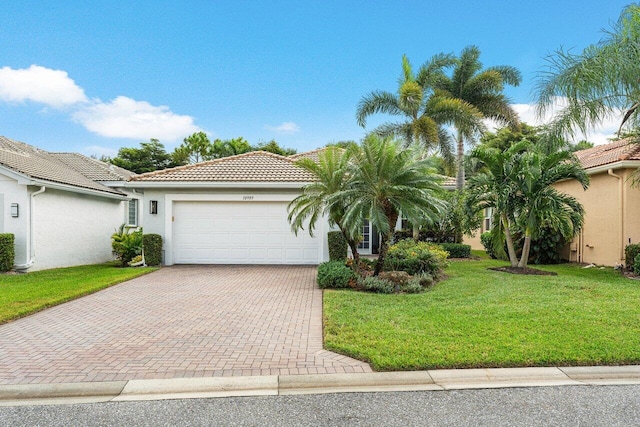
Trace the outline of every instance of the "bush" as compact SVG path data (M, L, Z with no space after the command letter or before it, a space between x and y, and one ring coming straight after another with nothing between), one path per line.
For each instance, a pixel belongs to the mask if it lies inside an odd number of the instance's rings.
M405 284L409 282L412 278L407 272L403 271L383 271L377 276L380 278L388 281L396 285L400 286Z
M12 269L14 265L15 259L15 242L14 235L10 233L0 233L0 272L6 272Z
M349 287L349 281L356 280L356 276L352 269L346 266L344 262L338 261L329 261L320 264L318 267L317 278L317 282L320 288L325 289L336 289Z
M488 231L481 234L480 239L486 253L493 259L497 259L497 257L494 248L493 250L492 232Z
M400 286L400 291L411 294L418 293L420 293L424 291L424 289L420 282L420 280L417 276L413 278L408 282L403 285Z
M640 253L635 257L634 262L634 270L633 270L635 274L640 276Z
M425 289L431 288L435 283L434 279L430 274L426 273L420 273L422 274L415 275L413 279L413 280L417 280L421 287Z
M327 233L328 243L329 257L331 261L343 261L347 259L348 244L341 231L331 231Z
M112 247L115 257L120 260L123 267L128 265L129 262L136 256L141 254L142 250L143 238L142 230L131 231L131 229L126 228L125 224L122 224L116 232L112 236Z
M162 237L158 234L143 234L143 242L145 261L147 265L152 266L156 266L161 264L162 260Z
M364 278L360 278L358 282L359 287L367 291L376 293L391 294L396 291L396 287L393 283L388 280L379 277L372 276Z
M439 245L449 253L449 258L471 258L471 247L470 245L454 243L443 243Z
M640 252L640 244L630 244L625 247L625 266L627 270L633 270L636 258Z
M560 233L555 232L548 228L542 228L539 233L539 237L531 242L531 244L528 262L534 264L541 264L545 265L552 264L557 264L561 262L561 258L560 253L562 248L567 243Z
M439 276L448 264L446 260L449 254L438 245L424 242L416 242L412 240L403 240L389 247L387 256L385 260L384 270L388 271L393 270L397 270L404 271L412 275L420 273L428 273L434 277Z

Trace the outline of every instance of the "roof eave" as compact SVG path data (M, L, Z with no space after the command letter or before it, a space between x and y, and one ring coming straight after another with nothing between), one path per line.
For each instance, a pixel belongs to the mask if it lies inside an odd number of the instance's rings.
M592 175L600 173L606 172L610 169L614 170L628 168L640 168L640 160L622 160L624 161L619 161L589 168L586 168L585 171L588 175Z
M150 181L128 181L122 186L125 188L217 188L264 188L287 189L299 189L306 185L312 183L312 181L291 182L273 182L237 181Z

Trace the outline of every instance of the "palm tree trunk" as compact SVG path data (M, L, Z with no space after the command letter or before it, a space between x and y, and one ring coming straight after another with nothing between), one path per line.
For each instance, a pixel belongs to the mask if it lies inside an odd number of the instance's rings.
M510 231L509 222L506 214L501 214L501 218L504 230L508 253L510 262L512 267L516 267L518 265L518 261L512 236Z
M457 169L456 180L456 189L460 190L464 188L465 181L464 158L464 142L462 134L458 131L457 140L457 146L456 165Z
M412 236L414 241L418 242L419 240L420 229L418 225L414 224L413 225Z
M523 268L527 266L530 251L531 241L531 235L530 230L527 229L525 232L525 236L521 258L518 264L518 268Z
M393 236L395 225L398 219L398 214L395 212L388 211L386 216L387 216L389 223L389 232L382 236L378 258L374 271L373 275L376 276L382 271L384 264L385 259L388 251L388 244L391 240Z
M357 247L357 242L349 236L345 230L340 224L336 222L338 227L342 233L350 248L352 253L353 259L352 269L357 273L359 272L359 266L360 258L359 253Z

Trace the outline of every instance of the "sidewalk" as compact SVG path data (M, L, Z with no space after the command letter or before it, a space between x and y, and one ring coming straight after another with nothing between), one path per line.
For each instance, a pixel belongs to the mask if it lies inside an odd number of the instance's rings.
M6 385L0 387L0 406L88 403L102 402L224 397L335 393L402 391L441 391L461 389L510 388L519 387L628 385L640 384L640 365L623 366L504 368L444 370L340 374L296 375L195 378L47 384Z

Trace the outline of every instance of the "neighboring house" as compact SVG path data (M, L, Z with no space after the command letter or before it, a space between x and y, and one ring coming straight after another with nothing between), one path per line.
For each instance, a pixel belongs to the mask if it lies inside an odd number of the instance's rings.
M640 189L632 186L631 176L640 166L640 143L631 143L627 140L620 140L604 145L599 145L589 149L579 151L575 153L592 181L587 191L583 191L581 186L573 179L555 184L556 188L577 198L585 207L585 224L580 233L563 251L563 258L575 262L592 263L600 265L612 265L624 263L624 248L631 243L640 243Z
M320 221L311 238L307 230L301 230L295 236L287 219L287 205L300 193L303 186L313 181L315 176L296 166L294 159L262 151L256 151L210 161L137 175L127 182L127 187L144 193L143 215L146 232L161 234L164 244L164 261L166 265L179 264L317 264L328 259L326 232L330 230L327 221Z
M110 237L118 226L125 222L135 226L140 225L137 211L140 195L124 189L124 182L134 175L130 172L75 153L52 153L0 136L0 232L15 234L16 269L24 271L104 262L113 259L111 250Z

